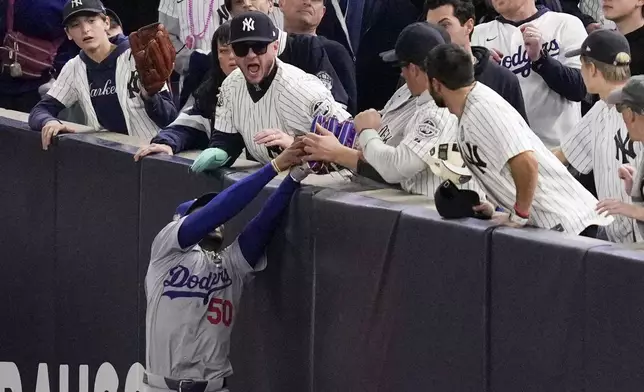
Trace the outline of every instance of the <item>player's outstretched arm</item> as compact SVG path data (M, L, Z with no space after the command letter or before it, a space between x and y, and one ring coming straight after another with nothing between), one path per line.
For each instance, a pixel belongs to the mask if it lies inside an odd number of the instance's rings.
M261 257L271 240L276 229L280 223L284 212L288 206L292 198L293 193L300 187L300 182L310 173L301 167L294 167L289 175L283 181L278 188L270 197L260 212L244 229L240 234L238 238L239 247L245 259L253 269Z
M220 193L204 207L190 214L183 222L178 233L178 242L183 249L196 244L210 232L235 216L253 200L265 185L273 179L277 172L271 162L258 171L231 186ZM274 164L280 170L284 170L300 162L301 151L296 144L293 148L288 148L274 160Z

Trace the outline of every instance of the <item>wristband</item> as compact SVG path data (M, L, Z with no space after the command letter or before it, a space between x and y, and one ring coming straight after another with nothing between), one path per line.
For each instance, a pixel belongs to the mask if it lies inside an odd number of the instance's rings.
M517 204L515 203L514 207L514 211L516 215L522 218L527 220L529 217L529 212L526 212L519 210Z
M270 162L272 167L275 171L275 172L279 174L281 171L278 166L274 158Z

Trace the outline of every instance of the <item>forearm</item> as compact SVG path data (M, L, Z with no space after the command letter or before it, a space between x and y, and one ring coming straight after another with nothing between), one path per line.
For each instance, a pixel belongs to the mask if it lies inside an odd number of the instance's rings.
M358 163L360 159L360 154L357 150L344 146L339 146L335 154L334 159L334 163L351 170L356 171L358 168Z
M213 131L210 139L209 148L218 148L224 151L229 156L224 165L232 165L242 152L245 146L243 138L240 133L228 133L216 131Z
M205 206L189 215L184 221L178 232L178 237L179 245L184 249L197 243L213 230L226 222L236 215L251 202L264 187L267 184L275 177L276 173L269 163L261 169L224 190Z
M172 125L160 131L151 141L151 143L167 145L172 148L173 154L188 150L202 150L208 148L209 139L205 132L187 126L177 125Z
M244 229L238 238L240 249L246 260L253 268L264 252L281 220L284 212L288 206L294 192L299 188L300 184L292 179L289 174L283 181L278 188L270 197L260 212Z
M552 90L556 92L563 97L571 101L580 102L585 99L587 92L582 78L580 69L568 67L558 61L547 55L543 55L540 59L532 63L532 70L538 73Z
M529 212L532 204L538 180L538 162L531 151L526 151L514 157L508 162L516 190L516 206L519 211Z
M47 122L52 121L57 121L57 115L66 107L60 102L51 96L46 96L31 110L28 121L30 128L40 132Z
M172 99L170 92L166 90L167 91L162 91L144 100L145 108L147 114L155 123L155 124L161 128L165 127L172 123L177 117L178 111Z
M365 130L359 135L360 143L363 147L363 154L366 161L373 166L386 182L396 184L412 177L427 166L425 162L413 153L410 149L403 145L396 147L386 145L379 137L375 130Z

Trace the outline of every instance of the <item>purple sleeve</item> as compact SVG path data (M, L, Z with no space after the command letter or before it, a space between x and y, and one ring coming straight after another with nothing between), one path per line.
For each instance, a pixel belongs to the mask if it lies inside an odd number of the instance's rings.
M65 107L60 101L48 95L46 95L39 103L34 106L29 115L28 122L30 128L36 131L41 131L46 123L53 120L56 121L58 115Z
M177 117L178 111L173 101L172 96L169 91L161 91L144 101L147 115L155 122L155 124L161 128L165 127L172 123Z
M284 212L288 206L294 193L301 185L292 179L289 174L283 181L278 188L270 197L260 212L244 229L238 237L238 241L242 254L250 266L254 268L257 262L261 257L264 252L281 220Z
M200 241L209 233L235 216L253 200L264 187L269 182L274 178L276 174L270 163L263 167L263 168L229 187L223 191L202 208L188 215L182 224L178 232L178 242L182 249L185 249L196 244Z

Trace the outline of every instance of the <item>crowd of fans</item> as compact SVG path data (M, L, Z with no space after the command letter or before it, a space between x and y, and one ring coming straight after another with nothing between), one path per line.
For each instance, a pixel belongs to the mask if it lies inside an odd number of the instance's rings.
M68 120L149 140L136 154L135 161L154 153L176 154L186 150L204 150L192 170L203 171L231 165L244 150L247 158L265 163L293 143L297 134L311 130L283 119L284 107L268 103L281 122L255 130L240 130L232 112L260 110L249 107L228 108L234 76L244 74L252 101L259 102L275 77L274 68L293 66L315 77L329 92L334 103L324 109L350 121L357 135L354 145L341 142L325 124L303 139L308 160L329 162L337 170L433 198L442 178L431 170L439 146L455 144L462 113L441 103L440 85L451 91L470 87L446 80L426 61L433 48L452 44L468 55L474 80L490 88L515 110L538 139L597 199L597 212L615 216L617 221L597 231L599 238L628 243L642 240L636 224L642 213L632 205L632 188L622 182L637 175L641 147L627 132L625 108L607 102L632 76L644 74L644 13L640 0L492 0L488 2L465 0L390 1L386 0L210 0L160 0L158 20L166 26L177 52L175 71L177 82L150 96L141 88L120 18L98 0L5 1L0 24L5 35L0 80L0 107L30 113L29 125L42 133L44 150L58 133L71 131L59 120ZM250 10L264 14L277 29L275 57L265 44L246 45L245 51L231 43L231 19ZM531 195L522 206L518 196L527 192L514 177L517 205L505 206L475 174L470 182L455 185L478 192L481 201L490 202L497 211L519 216L513 223L541 225L531 217ZM38 77L28 76L30 55L10 46L14 31L35 42L57 42L56 51L38 60L46 67ZM268 69L255 83L250 78L248 58L268 59ZM461 154L468 167L475 163L472 152ZM534 189L548 185L536 171ZM516 178L518 171L509 159L506 166ZM292 106L291 111L308 111L304 104ZM314 120L314 112L299 119Z

